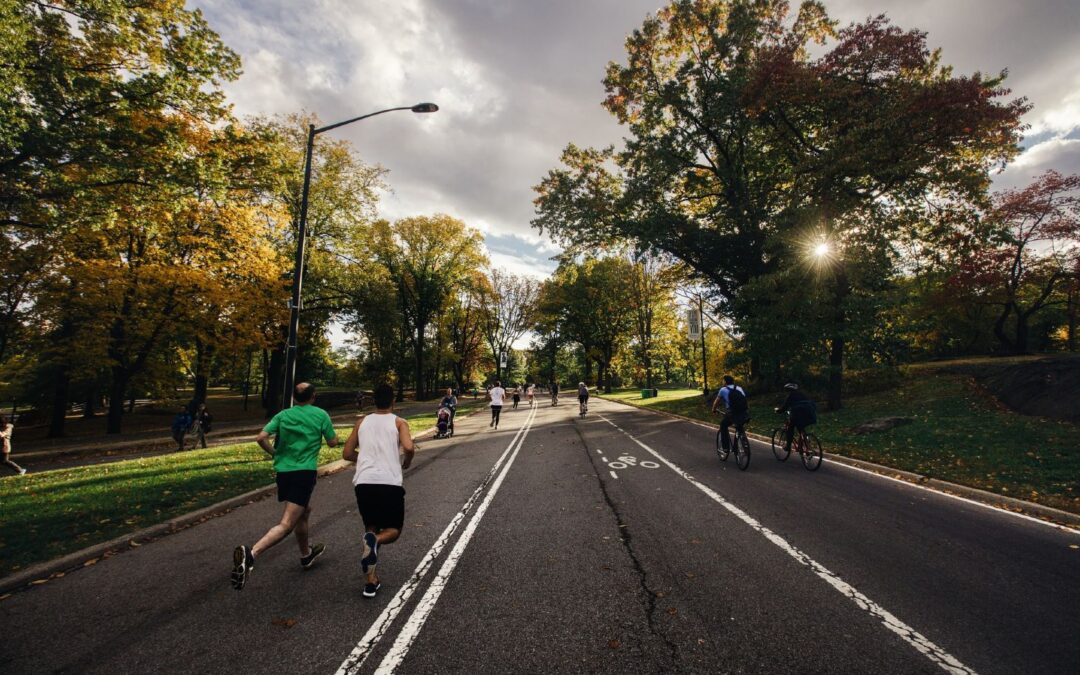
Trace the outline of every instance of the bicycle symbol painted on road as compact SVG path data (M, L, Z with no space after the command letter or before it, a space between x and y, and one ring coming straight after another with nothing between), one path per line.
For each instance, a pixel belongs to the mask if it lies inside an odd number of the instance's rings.
M606 462L610 469L620 470L638 466L649 469L654 469L659 468L659 464L650 460L638 461L634 456L626 455L621 455L616 461Z

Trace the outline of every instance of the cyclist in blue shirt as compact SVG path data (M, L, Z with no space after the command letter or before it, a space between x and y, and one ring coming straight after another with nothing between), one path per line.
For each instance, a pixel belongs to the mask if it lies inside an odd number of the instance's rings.
M712 404L712 412L716 413L722 403L726 412L720 424L721 432L721 445L726 450L730 449L731 443L729 428L731 424L735 424L737 429L741 428L749 419L749 414L745 391L740 387L736 385L733 376L725 375L723 379L725 384L718 392Z

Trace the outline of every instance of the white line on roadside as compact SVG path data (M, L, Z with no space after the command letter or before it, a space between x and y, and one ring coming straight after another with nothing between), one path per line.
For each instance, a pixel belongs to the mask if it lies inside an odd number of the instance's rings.
M800 563L807 566L836 590L850 599L860 608L878 618L885 627L913 646L917 650L949 673L973 675L975 672L914 629L903 622L823 566L704 484L623 429L603 416L598 416L622 433L741 520L783 550Z
M476 489L440 535L411 575L372 624L354 649L337 670L335 675L343 675L358 672L364 661L403 609L426 575L435 560L448 544L451 537L485 489L492 481L518 441L523 435L531 424L533 413L530 414L526 421L518 430L505 450L482 482Z
M934 494L975 505L995 512L1019 518L1055 529L1080 535L1080 530L1056 523L1013 511L991 504L953 494L940 489L914 483L910 481L897 478L832 459L826 455L825 459L830 467L837 466L856 471L878 478L887 480ZM691 424L715 432L717 427L700 422L678 417L673 419ZM751 441L767 448L771 446L769 441L752 438ZM639 409L653 414L662 414L656 411Z
M388 675L398 667L416 638L434 607L483 517L498 491L525 440L533 421L536 408L533 408L520 433L520 438L515 438L517 444L484 498L428 588L375 672L379 675Z

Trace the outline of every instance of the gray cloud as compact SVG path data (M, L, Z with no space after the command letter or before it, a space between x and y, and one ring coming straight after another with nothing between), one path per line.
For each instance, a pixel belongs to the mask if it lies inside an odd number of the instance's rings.
M623 131L601 107L603 70L608 61L623 59L625 36L661 4L659 0L614 0L527 2L484 0L400 0L393 2L338 0L298 3L285 0L194 0L223 39L243 56L246 75L228 88L239 112L247 114L312 110L329 122L388 107L432 99L443 107L438 114L419 117L399 112L332 132L352 141L365 159L390 168L394 193L386 197L382 211L389 217L443 211L460 218L505 242L492 247L498 260L533 268L548 265L549 250L540 253L528 224L533 214L531 187L554 165L564 144L603 145L617 141ZM1080 141L1066 138L1080 127L1080 4L1074 0L1042 0L1020 4L1012 0L909 0L905 1L827 0L829 12L844 23L885 12L901 27L923 29L958 73L1010 71L1009 86L1036 105L1026 120L1032 125L1026 155L999 178L999 184L1014 184L1047 167L1080 171ZM528 246L504 244L512 234Z

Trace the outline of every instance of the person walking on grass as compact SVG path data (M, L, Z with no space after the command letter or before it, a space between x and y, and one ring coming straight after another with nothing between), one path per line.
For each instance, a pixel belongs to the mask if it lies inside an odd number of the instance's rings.
M408 423L393 412L394 390L388 383L377 387L374 393L376 411L358 422L345 443L342 453L343 460L357 462L353 478L355 497L364 528L361 569L365 577L363 597L374 598L381 586L376 570L380 548L399 539L404 522L404 504L403 471L410 467L416 449L411 436Z
M286 502L281 520L251 547L240 545L233 550L232 586L238 591L244 588L258 556L293 533L300 550L302 568L307 569L326 550L322 543L310 545L309 539L310 501L316 483L318 460L323 438L330 447L337 447L338 440L329 415L324 410L313 405L315 398L315 386L305 382L296 385L294 392L295 405L276 414L258 435L255 442L273 458L279 502ZM269 439L272 435L276 437L272 446Z
M496 381L494 386L488 392L488 396L491 402L490 405L492 417L489 427L494 427L497 431L501 411L506 393L502 387L500 381Z
M0 450L0 463L12 470L18 475L26 475L26 470L10 459L12 434L13 434L13 425L4 415L0 414L0 442L2 442L2 450Z

